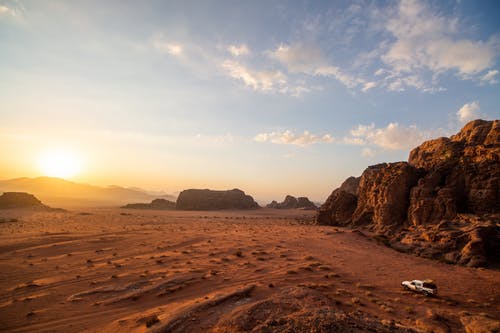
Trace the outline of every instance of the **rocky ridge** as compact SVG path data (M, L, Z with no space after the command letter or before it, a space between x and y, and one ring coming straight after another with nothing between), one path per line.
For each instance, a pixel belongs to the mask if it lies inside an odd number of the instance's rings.
M382 237L387 244L401 251L412 253L426 257L474 267L500 264L500 121L475 120L465 125L459 133L448 138L443 137L425 142L411 151L408 162L384 163L368 167L359 178L351 177L332 193L320 208L317 218L318 224L358 227L365 227Z
M176 204L175 202L164 199L155 199L149 203L134 203L125 205L120 207L120 208L131 209L144 209L165 210L171 210L176 208Z
M267 208L280 209L317 209L316 205L312 202L306 197L299 197L297 198L293 196L289 195L287 195L284 200L283 202L279 203L277 201L273 200L270 204L266 205Z

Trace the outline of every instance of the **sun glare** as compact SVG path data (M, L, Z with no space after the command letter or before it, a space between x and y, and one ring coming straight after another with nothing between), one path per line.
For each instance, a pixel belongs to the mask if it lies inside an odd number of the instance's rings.
M53 177L64 178L69 178L73 177L78 174L81 169L82 164L81 160L77 155L73 153L68 151L58 150L43 152L39 157L38 161L39 167L43 174L47 176Z

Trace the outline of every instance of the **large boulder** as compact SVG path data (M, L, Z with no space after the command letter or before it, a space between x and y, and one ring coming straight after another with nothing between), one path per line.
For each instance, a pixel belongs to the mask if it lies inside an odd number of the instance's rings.
M28 208L49 208L33 195L28 193L22 192L4 192L0 197L0 209L5 209Z
M367 168L359 180L359 187L354 185L352 176L339 188L335 190L320 208L317 218L318 224L357 226L366 226L371 230L384 235L388 244L400 250L414 253L422 256L474 267L500 263L500 121L475 120L469 123L458 133L448 138L440 138L424 142L410 152L408 163L404 162L374 165Z
M138 203L128 204L121 207L121 208L130 209L143 209L164 210L172 210L176 208L176 203L165 199L155 199L150 203Z
M176 209L183 210L209 210L232 209L252 209L259 208L259 206L251 196L247 195L242 191L238 189L223 191L218 191L206 189L189 189L181 192L178 197L176 204Z

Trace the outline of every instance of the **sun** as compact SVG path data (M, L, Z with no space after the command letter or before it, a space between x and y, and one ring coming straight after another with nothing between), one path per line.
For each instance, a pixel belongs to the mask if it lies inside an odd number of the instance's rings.
M82 163L81 158L76 154L70 151L66 150L49 150L51 151L46 151L40 154L38 160L38 164L40 169L44 175L52 177L65 178L70 178L75 176L81 171Z

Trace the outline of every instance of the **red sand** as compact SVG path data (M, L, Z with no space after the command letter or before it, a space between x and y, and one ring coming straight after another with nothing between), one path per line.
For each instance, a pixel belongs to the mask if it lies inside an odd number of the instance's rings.
M381 320L392 320L406 327L425 326L424 322L435 314L447 318L445 324L435 322L435 330L444 325L453 330L464 331L459 321L462 315L478 314L486 318L500 318L500 271L458 267L397 252L379 244L363 234L349 230L308 224L315 212L294 210L216 211L206 212L148 211L108 209L81 212L49 212L5 211L0 214L0 276L0 331L19 332L146 331L147 316L156 315L162 324L182 310L252 285L256 286L238 301L229 301L200 308L195 317L189 319L189 331L206 332L225 314L241 305L242 298L246 304L272 296L285 288L299 285L317 289L339 300L340 308L347 312L360 310ZM402 291L400 284L402 280L432 278L439 286L439 297L433 298Z

